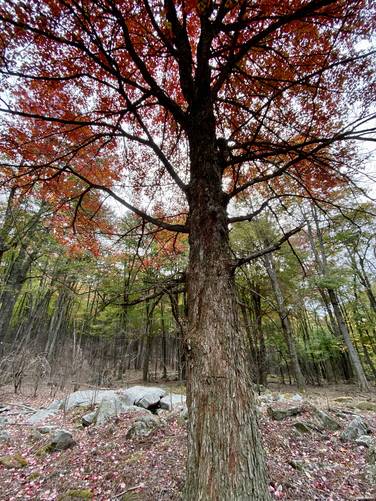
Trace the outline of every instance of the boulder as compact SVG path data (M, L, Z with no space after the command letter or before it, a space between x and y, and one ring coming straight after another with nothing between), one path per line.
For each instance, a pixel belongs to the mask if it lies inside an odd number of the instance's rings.
M99 404L106 398L109 399L116 398L116 392L113 390L81 390L72 393L65 398L60 403L59 407L65 411L69 411L74 408L80 406L87 406Z
M136 418L135 422L142 422L152 429L160 425L160 420L157 416L150 414L148 415L144 415Z
M42 434L48 434L54 432L57 428L56 426L52 425L47 425L43 426L40 426L36 428L37 431Z
M94 423L97 412L98 411L93 411L91 412L86 414L81 417L82 426L87 427Z
M166 396L167 393L164 389L153 387L135 386L122 391L121 393L125 400L125 403L130 406L135 405L150 410L154 410L160 407L160 402L162 398Z
M303 401L303 397L299 394L294 394L292 398L291 399L292 401L297 402L301 402Z
M0 416L0 427L6 425L8 423L8 419L4 416Z
M56 414L58 410L56 409L50 409L46 408L48 409L42 409L38 411L28 418L27 422L28 424L33 425L37 424L44 421L45 420L50 417L56 415Z
M333 418L326 413L321 410L315 408L314 412L317 419L324 428L331 431L335 431L339 429L340 429L340 424Z
M274 420L280 421L285 419L289 417L301 414L303 410L301 406L289 406L291 407L282 408L278 408L268 407L267 410L268 415Z
M142 416L136 420L126 434L126 438L136 438L148 436L152 431L158 427L160 423L159 419L154 416L150 415L151 416Z
M69 431L62 429L57 429L53 434L49 443L46 448L49 452L65 450L77 444L73 439L72 435Z
M127 406L121 398L116 397L115 399L104 399L99 406L97 410L86 414L81 418L82 424L85 428L93 424L98 425L102 425L106 423L110 418L121 415L126 414L132 414L147 415L151 413L148 410L141 407L133 406Z
M367 423L359 416L351 421L345 430L341 433L340 438L343 441L351 441L356 439L363 435L367 435L371 433L371 431Z
M363 435L359 437L355 440L355 444L369 448L376 443L374 439L371 436L367 435Z
M133 408L136 406L140 409L155 411L161 407L166 409L183 408L185 403L185 396L181 395L173 394L162 400L166 395L166 391L159 388L154 387L135 386L124 390L81 390L72 393L62 400L55 400L46 408L39 410L28 419L27 423L33 425L40 423L54 415L60 410L69 411L77 407L84 406L99 406L96 413L94 421L90 412L84 415L83 424L85 427L94 422L99 425L103 424L111 417L126 412L139 412ZM91 419L91 423L85 421L87 416Z
M186 396L181 394L174 394L172 393L160 399L160 408L163 409L171 411L174 410L181 410L185 408L186 406Z
M47 409L52 410L59 410L61 406L62 400L55 400L47 406Z
M0 443L2 443L9 442L11 439L11 435L5 430L0 430Z
M142 416L147 415L151 415L151 412L148 410L141 407L139 407L134 405L130 405L132 406L128 406L124 407L121 413L122 414L131 414L129 415L136 414Z
M274 400L273 394L269 392L265 392L267 393L259 395L258 394L257 399L260 404L269 404L273 402Z
M287 400L285 396L286 395L280 394L278 394L273 396L273 400L279 402L286 402Z
M95 421L96 425L102 425L110 419L110 418L118 415L124 410L128 407L125 402L125 400L121 398L115 394L115 395L111 397L107 397L103 398L97 410L95 417Z

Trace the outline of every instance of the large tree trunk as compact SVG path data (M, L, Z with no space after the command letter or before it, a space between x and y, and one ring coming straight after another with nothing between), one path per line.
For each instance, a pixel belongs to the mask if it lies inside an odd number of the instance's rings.
M196 133L191 149L192 175L189 196L190 253L187 277L188 303L188 369L187 398L189 413L188 438L188 457L185 499L191 501L269 500L263 450L257 423L246 337L240 326L235 291L235 284L228 239L228 230L225 198L221 188L221 169L212 161L216 159L215 146L210 137L205 137L203 127L207 126L210 117L201 116L203 126Z

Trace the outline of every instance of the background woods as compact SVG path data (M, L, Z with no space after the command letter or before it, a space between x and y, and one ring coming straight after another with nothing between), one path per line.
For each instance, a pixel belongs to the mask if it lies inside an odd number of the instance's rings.
M16 391L23 379L30 375L30 367L24 364L22 374L14 375L11 368L30 353L44 360L48 371L43 373L44 381L61 388L66 385L91 383L106 386L142 376L144 381L185 379L185 347L182 334L186 320L186 291L184 274L187 258L187 244L182 241L174 251L164 252L166 241L156 239L140 227L124 238L102 235L103 255L97 256L88 251L73 253L58 241L44 221L52 216L46 205L35 202L14 203L14 191L9 191L2 205L2 230L9 227L3 238L4 250L1 263L1 315L2 383L14 382ZM321 210L305 201L289 210L305 213L306 227L292 241L292 248L286 243L272 255L268 254L241 268L236 275L237 300L241 321L247 334L249 359L255 384L267 385L267 381L296 384L303 389L305 383L317 385L346 381L374 381L376 373L375 317L374 206L369 203L348 202L347 209L337 209L330 205L322 205ZM231 231L231 244L235 251L249 253L279 232L272 219L259 219L251 224L235 223ZM111 221L119 234L137 226L133 217Z

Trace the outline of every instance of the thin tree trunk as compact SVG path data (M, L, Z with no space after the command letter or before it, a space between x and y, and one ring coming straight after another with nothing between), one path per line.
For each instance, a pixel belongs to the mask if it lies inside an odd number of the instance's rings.
M184 312L183 319L179 312L178 293L174 293L168 292L169 297L171 306L171 310L175 321L178 328L177 343L177 369L179 380L183 381L186 380L186 365L187 346L185 336L186 327L187 321L185 293L183 296L184 300Z
M149 379L149 367L152 350L153 343L152 328L152 319L153 313L155 308L158 303L159 299L152 304L151 306L149 302L146 302L146 322L144 338L145 340L144 348L143 371L143 381L148 383Z
M267 382L267 375L266 352L265 339L264 334L262 328L262 320L261 297L259 289L255 284L252 288L251 293L255 323L256 343L257 368L258 376L257 382L261 385L266 386Z
M362 391L367 391L370 389L369 384L366 377L357 351L354 346L352 341L344 318L339 304L337 296L334 290L328 288L328 292L333 309L338 325L340 331L349 354L351 362L357 378L360 387Z
M24 282L32 262L35 257L33 253L28 255L25 248L21 247L17 255L11 265L11 269L7 280L5 284L5 290L2 295L1 299L0 314L0 343L6 338L12 317L13 311L20 294Z
M252 329L250 323L248 308L244 302L240 302L240 310L242 314L244 325L245 330L247 334L248 343L249 347L249 354L251 366L254 368L254 372L253 377L254 381L258 383L258 375L257 358L255 342L253 338L253 334Z
M327 288L326 290L331 304L338 328L348 352L352 366L357 378L360 387L362 391L369 390L369 385L365 374L357 351L353 344L348 328L342 313L336 293L333 289ZM314 253L317 267L320 275L325 276L328 266L321 229L319 223L317 213L314 207L312 205L312 213L316 228L316 230L319 252L315 244L311 227L308 221L308 233L312 249Z
M4 254L9 248L8 240L9 238L9 233L12 227L12 212L14 200L16 193L16 188L11 188L8 198L4 217L2 225L0 229L0 264Z
M289 354L291 361L294 378L299 389L304 389L305 385L305 380L302 373L297 353L296 346L291 325L288 312L275 268L271 255L266 255L264 258L264 264L271 282L274 294L276 298L278 308L278 312L288 348Z
M358 276L361 282L365 289L371 308L375 314L376 312L376 298L373 292L372 288L367 272L365 268L364 259L359 256L359 261L360 269L356 266L355 259L353 261L355 264L355 268Z
M161 345L162 351L162 379L167 380L167 364L168 366L167 357L167 342L165 325L164 312L163 303L162 299L160 304L161 320L161 341L162 347Z

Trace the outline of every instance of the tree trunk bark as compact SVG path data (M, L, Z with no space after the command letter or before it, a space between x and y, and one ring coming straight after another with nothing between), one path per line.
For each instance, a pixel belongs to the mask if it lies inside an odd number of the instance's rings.
M34 252L28 255L25 248L21 247L11 266L9 276L5 284L5 290L0 299L0 342L5 341L7 336L15 306L19 297L28 272L35 257Z
M12 211L15 197L16 193L16 188L11 188L7 202L3 223L0 229L0 264L4 254L9 248L8 243L9 233L12 227Z
M221 186L221 169L213 163L215 145L202 133L210 118L202 117L200 134L195 134L196 143L191 144L192 177L189 192L189 203L190 251L187 278L188 306L188 330L187 334L188 358L187 400L189 413L188 436L188 458L185 497L186 501L254 501L269 500L264 454L257 422L256 411L245 331L240 326L235 290L235 283L232 258L229 247L226 202Z
M146 312L145 310L146 318L146 322L144 338L144 348L143 371L143 382L148 382L150 378L149 373L149 368L153 345L153 334L152 330L153 316L154 310L158 303L159 299L150 305L149 302L146 302Z
M285 337L291 361L294 376L298 389L304 389L305 385L305 380L303 375L301 369L297 353L296 346L290 321L287 308L285 302L273 261L271 256L267 254L264 258L265 267L269 276L276 299L282 327Z
M167 341L165 325L164 314L163 302L162 299L160 304L161 324L161 336L162 366L162 379L167 380L167 364L168 366L167 357Z
M257 344L257 360L258 380L258 384L263 386L267 386L267 373L266 350L265 339L264 334L262 328L262 316L261 301L261 297L259 293L259 289L255 286L252 292L252 300L254 305L255 325Z
M354 346L339 304L337 296L334 290L328 289L329 296L338 325L340 331L349 354L351 362L357 378L359 386L362 391L368 391L370 388L361 363L357 350Z
M364 259L359 256L360 271L358 267L357 267L355 259L352 260L355 264L355 269L360 280L365 289L365 291L369 300L370 306L374 313L376 313L376 298L373 292L371 283L368 277L368 276L367 272L365 268Z

